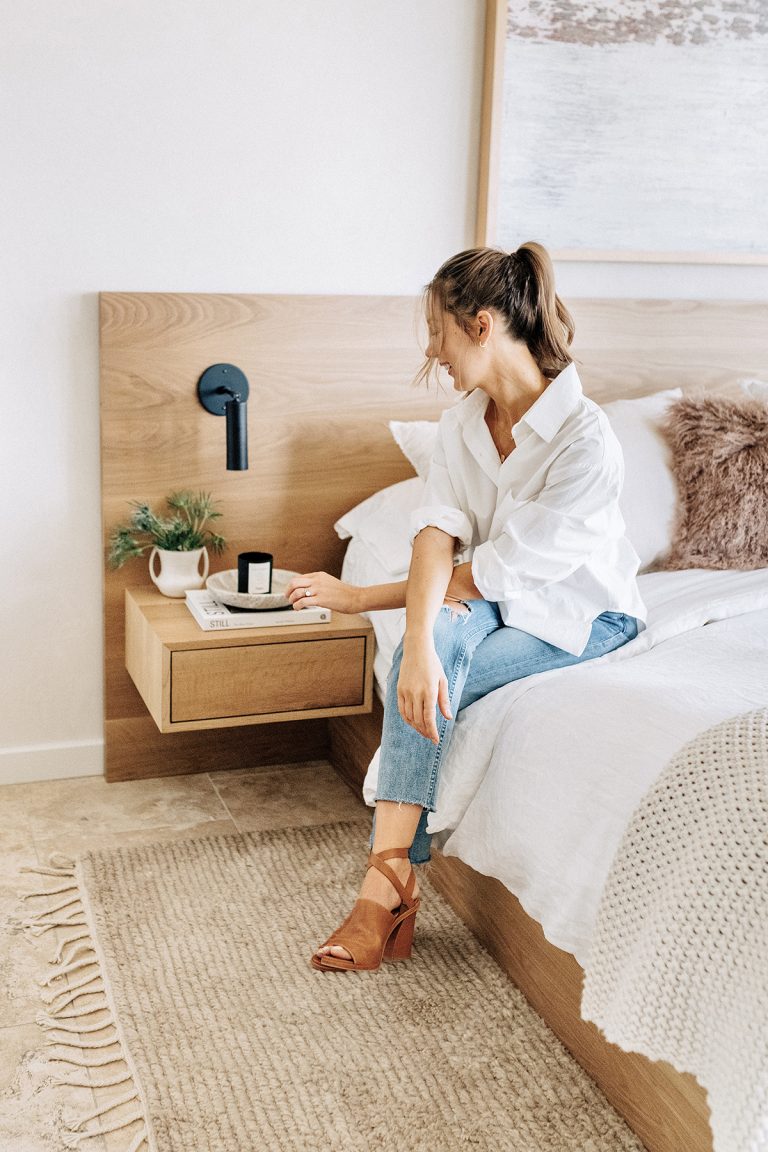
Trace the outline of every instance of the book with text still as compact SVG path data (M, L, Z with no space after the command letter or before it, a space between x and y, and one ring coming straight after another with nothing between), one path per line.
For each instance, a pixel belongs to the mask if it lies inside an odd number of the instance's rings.
M247 628L303 625L308 624L329 622L331 618L331 610L320 606L311 606L298 610L292 608L255 611L233 609L217 600L210 591L203 589L186 591L186 605L199 626L205 630L219 630L237 628Z

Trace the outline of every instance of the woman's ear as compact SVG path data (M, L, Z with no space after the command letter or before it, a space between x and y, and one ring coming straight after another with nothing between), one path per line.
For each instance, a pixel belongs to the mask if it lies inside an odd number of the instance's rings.
M475 320L476 338L480 344L486 344L493 330L493 315L487 310L483 309L478 312Z

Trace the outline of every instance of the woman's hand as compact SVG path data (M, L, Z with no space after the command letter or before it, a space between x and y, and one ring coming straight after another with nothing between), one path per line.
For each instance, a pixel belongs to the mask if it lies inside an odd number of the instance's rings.
M345 613L352 614L360 611L360 589L355 586L344 583L324 571L306 573L294 577L286 587L284 593L297 611L309 606L319 606ZM311 594L307 596L307 588Z
M435 743L439 741L436 719L436 706L439 705L441 713L448 719L452 719L450 708L447 678L433 643L429 640L409 641L406 636L398 680L398 709L404 721L413 727L423 736Z

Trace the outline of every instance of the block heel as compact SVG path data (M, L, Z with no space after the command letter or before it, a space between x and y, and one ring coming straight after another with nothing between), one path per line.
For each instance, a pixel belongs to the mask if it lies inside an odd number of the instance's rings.
M383 957L384 961L395 961L409 959L411 955L417 908L406 913L400 921L393 929L385 945Z

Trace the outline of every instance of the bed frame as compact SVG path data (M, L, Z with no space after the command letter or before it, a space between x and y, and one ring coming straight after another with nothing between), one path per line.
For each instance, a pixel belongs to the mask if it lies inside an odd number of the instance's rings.
M277 566L301 570L324 569L339 575L344 548L331 527L344 511L374 491L414 474L388 434L388 419L436 419L455 395L433 395L413 388L410 383L421 359L417 337L418 299L409 297L223 295L150 293L102 293L100 299L103 512L104 546L111 527L125 518L131 498L159 501L174 487L206 488L222 501L228 549L216 566L231 567L238 550L269 544ZM712 1152L705 1092L691 1076L607 1044L596 1026L579 1018L582 970L573 956L552 946L503 885L436 851L430 869L433 881L652 1152ZM768 378L768 305L762 303L569 299L577 334L573 352L586 393L598 401L646 394L668 387L738 394L734 383L741 375ZM123 587L150 582L145 566L135 563L117 572L104 571L105 673L105 773L108 781L289 761L328 756L356 792L381 734L382 709L377 697L372 715L160 735L124 669ZM250 381L250 470L239 474L224 471L224 422L210 416L197 404L196 383L204 368L221 361L242 367Z

